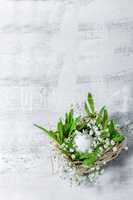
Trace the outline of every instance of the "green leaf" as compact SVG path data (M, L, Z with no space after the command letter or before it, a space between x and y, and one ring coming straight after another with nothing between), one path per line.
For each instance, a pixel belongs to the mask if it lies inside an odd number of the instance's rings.
M104 112L104 111L106 108L106 106L104 106L100 109L99 113L102 117Z
M113 141L117 142L121 142L126 138L124 136L117 133L118 134L114 135L113 139L112 137Z
M112 119L109 124L109 129L111 136L115 131L114 121Z
M90 115L90 113L87 103L85 101L85 110L88 115Z
M98 126L102 125L103 115L105 108L105 106L103 106L100 110L98 114L97 115L96 122L97 126L100 125Z
M64 139L64 126L62 121L61 118L57 125L58 132L57 136L58 140L60 143L61 145L63 143Z
M46 129L46 128L39 126L41 125L34 124L34 126L42 130L48 134L49 134L49 130Z
M82 163L84 163L82 164L88 167L92 166L95 162L97 158L97 156L95 152L91 153L90 153L88 157L89 158L84 159Z
M65 124L66 126L69 122L69 116L67 112L65 115Z
M110 138L110 133L108 129L104 129L106 130L102 130L101 133L101 137L104 139L108 138L109 136Z
M117 135L119 135L118 131L116 130L115 125L113 120L111 120L108 126L109 127L110 137L113 138Z
M89 93L88 94L88 102L90 109L92 113L95 113L95 107L92 95Z
M69 121L70 123L73 118L73 109L71 109L69 113Z
M103 116L103 127L105 130L108 126L108 114L107 109L104 109Z
M112 139L116 142L122 142L123 141L125 137L119 133L117 129L115 128L115 124L113 120L111 120L109 124L109 128L111 139Z
M79 159L82 160L90 158L88 157L91 156L91 154L86 152L87 153L80 153Z
M102 120L102 118L100 114L98 112L96 120L97 127L99 125L100 127Z
M78 117L77 116L75 120L76 126L80 121L81 117L79 116Z
M71 125L69 132L69 137L76 128L76 124L74 120L73 123Z
M53 139L57 141L58 143L57 135L56 137L56 132L47 130L46 128L39 126L41 125L34 124L34 126L40 129L44 132L47 133L48 136Z

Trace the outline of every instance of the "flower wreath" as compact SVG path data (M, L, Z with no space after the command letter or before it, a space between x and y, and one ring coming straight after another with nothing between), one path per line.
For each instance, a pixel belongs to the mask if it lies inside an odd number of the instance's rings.
M85 116L74 116L73 108L65 114L65 118L58 121L56 130L47 130L47 129L35 124L35 126L39 128L47 134L51 138L52 138L56 147L66 160L68 161L70 168L75 170L76 176L81 177L88 177L90 181L94 180L97 174L101 174L103 170L103 166L108 162L112 160L118 156L122 149L127 150L126 142L126 138L121 132L117 123L113 119L109 119L107 109L104 105L99 112L96 111L94 101L91 94L89 92L87 99L85 103Z

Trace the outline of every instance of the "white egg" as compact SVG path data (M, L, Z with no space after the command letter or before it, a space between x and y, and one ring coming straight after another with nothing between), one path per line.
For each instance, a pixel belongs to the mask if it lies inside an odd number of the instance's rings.
M90 135L81 133L82 132L77 132L75 138L74 137L74 142L76 146L78 151L84 152L89 151L91 152L92 148L91 147L92 141L92 137Z

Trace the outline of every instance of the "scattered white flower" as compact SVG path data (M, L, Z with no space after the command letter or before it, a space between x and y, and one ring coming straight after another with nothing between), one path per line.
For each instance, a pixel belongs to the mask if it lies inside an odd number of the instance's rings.
M96 166L96 170L100 170L100 166Z
M74 161L75 158L75 155L73 154L72 153L71 157Z
M95 173L95 177L97 177L99 175L99 171L96 171Z
M62 146L63 149L65 146L64 142L61 146Z
M100 152L104 151L103 150L103 148L101 147L99 147Z
M93 134L93 132L94 131L90 130L89 135L92 136Z
M128 149L127 145L124 149L127 151Z
M100 137L98 137L98 139L101 143L103 139Z
M113 152L117 152L117 147L113 147Z
M97 126L94 126L93 130L96 132L97 130L98 132L98 130Z
M94 178L95 177L95 173L91 173L89 176L89 178Z
M91 121L90 119L90 124L93 125L95 125L96 121L97 120L92 119Z
M96 169L93 167L92 166L91 171L94 171Z
M99 157L101 157L101 155L99 154L96 155Z
M97 142L97 146L98 145L101 143L97 140L96 144Z
M95 178L95 172L93 172L89 175L88 176L90 182L94 182Z
M100 174L103 174L104 173L104 169L103 168L100 172Z
M107 149L109 145L108 144L104 144L104 148Z
M75 131L75 135L80 134L81 134L81 132L77 130Z
M96 136L100 136L101 134L101 132L97 130L98 131L95 131Z
M70 161L68 164L69 167L72 167L72 163ZM74 153L73 155L75 156Z
M103 161L103 164L106 165L106 161Z
M97 144L96 145L96 141L92 141L94 142L92 143L95 148Z
M91 128L90 122L89 124L88 122L87 127Z
M115 143L112 139L111 141L111 145L113 145L114 147Z
M69 151L71 153L75 152L74 151L74 149L70 148Z
M104 141L109 142L110 141L109 138L105 138L107 139Z
M106 145L109 146L110 142L108 141L106 141Z
M87 134L89 132L87 130L83 130L83 134Z

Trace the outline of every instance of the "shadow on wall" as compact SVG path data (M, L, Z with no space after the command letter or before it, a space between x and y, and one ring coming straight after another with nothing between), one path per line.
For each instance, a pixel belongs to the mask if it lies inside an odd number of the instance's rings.
M112 117L118 121L120 125L121 129L123 133L127 138L128 147L128 151L127 152L123 152L114 160L109 163L106 168L113 171L113 175L110 180L109 182L114 184L115 182L118 186L119 184L124 185L129 182L132 178L133 172L131 164L131 162L130 162L133 158L132 159L133 155L133 113L124 113L126 114L119 113L115 113Z

